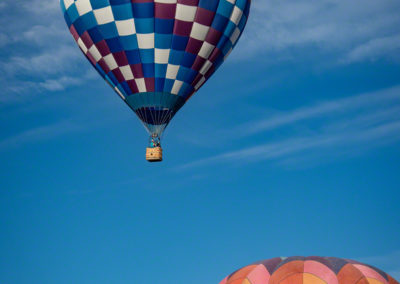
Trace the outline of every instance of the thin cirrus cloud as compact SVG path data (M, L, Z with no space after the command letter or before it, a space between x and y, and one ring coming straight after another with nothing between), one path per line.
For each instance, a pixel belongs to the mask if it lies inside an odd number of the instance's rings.
M117 118L107 115L99 119L95 120L88 118L88 112L85 108L80 111L77 111L74 115L68 118L63 118L56 122L52 123L43 124L28 128L6 137L0 137L0 152L17 149L23 146L50 141L54 139L82 132L86 132L90 129L101 128L110 123L114 124L119 120L124 120L126 117L119 117ZM97 106L107 113L107 105L99 103Z
M81 77L77 77L63 76L53 80L54 79L49 79L39 83L39 86L43 88L44 89L51 91L60 91L65 90L66 86L79 86L84 84L89 80L96 78L97 78L97 74L91 70L88 71L88 72Z
M382 55L391 55L396 58L400 49L400 33L385 37L373 39L361 45L356 47L347 54L343 61L344 62L359 62L365 59L369 59L373 60L378 58Z
M58 12L61 13L59 10L60 9L59 0L32 0L34 1L29 1L23 4L24 8L40 15L44 13L53 13L53 14Z
M55 50L51 50L47 53L43 53L31 56L32 57L20 56L11 57L7 63L8 74L14 74L12 75L23 74L31 74L37 76L42 76L45 78L50 75L54 75L62 73L65 67L73 66L73 62L79 54L78 54L71 48L62 46Z
M339 157L341 153L355 153L388 144L398 142L400 138L400 86L375 92L321 103L308 107L304 107L276 115L269 119L265 119L241 126L233 131L240 134L241 130L247 129L240 138L256 135L265 135L270 138L269 133L276 130L283 130L290 127L299 126L303 131L290 131L291 135L283 137L258 145L230 151L186 164L179 168L185 169L218 163L235 163L239 164L264 161L272 161L280 163L315 157L322 161L321 157L332 155L335 159Z
M80 53L79 49L74 45L72 37L68 34L59 5L59 1L49 0L43 1L36 0L19 4L8 0L0 11L2 15L0 33L1 44L0 49L6 56L0 59L0 68L8 71L0 80L0 82L4 87L0 102L14 102L18 100L20 94L24 95L28 89L30 96L43 91L60 91L72 86L85 84L87 79L91 79L95 76L89 75L91 68ZM18 17L26 19L23 21L12 21ZM11 21L16 23L10 26Z
M20 146L28 143L28 144L40 141L44 141L73 132L82 130L82 126L69 120L65 120L52 124L43 126L39 126L22 132L10 137L0 140L0 150L8 150L12 148L16 148Z
M385 58L398 58L400 16L398 12L400 8L400 2L396 0L356 0L352 1L330 0L297 0L281 1L277 0L265 1L253 1L253 5L247 31L244 35L244 39L240 44L241 52L237 52L237 58L248 58L262 53L278 55L283 58L297 60L300 53L296 52L296 57L290 54L293 48L299 49L304 48L300 55L309 56L311 48L314 56L318 52L329 54L335 62L348 63Z
M237 50L232 57L237 60L246 59L262 54L272 54L274 59L279 58L295 61L312 54L317 58L317 51L331 55L332 60L343 64L385 58L397 58L400 45L400 33L397 27L400 26L400 2L396 0L356 0L352 1L330 0L290 0L286 1L272 0L268 1L257 0L253 1L252 14L245 34ZM0 60L1 68L11 69L0 82L5 86L4 92L12 93L18 91L22 93L33 86L36 91L55 91L61 88L47 87L46 81L60 81L64 89L75 85L73 79L70 84L62 78L81 77L90 68L89 64L84 65L84 60L65 27L59 6L59 0L39 0L29 1L19 4L14 1L6 0L0 4L0 12L2 16L0 20L0 51L8 55ZM4 96L3 101L7 99L12 100L13 96ZM15 18L24 18L24 21L15 21ZM290 55L296 49L296 56ZM55 63L48 63L52 58ZM13 51L15 45L18 52ZM26 77L21 79L18 75Z
M301 107L290 112L283 112L265 119L244 124L233 130L234 133L239 133L239 136L246 136L265 131L270 131L274 129L305 120L316 118L322 116L326 116L372 108L377 109L380 105L386 111L385 107L394 103L400 104L400 86L390 88L378 91L344 98L320 103L312 106Z

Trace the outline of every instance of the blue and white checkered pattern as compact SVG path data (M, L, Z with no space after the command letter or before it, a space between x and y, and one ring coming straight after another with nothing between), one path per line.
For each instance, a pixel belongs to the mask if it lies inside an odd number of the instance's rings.
M235 46L245 27L249 13L251 0L61 0L61 5L68 27L82 51L102 76L139 116L148 128L152 125L166 125L183 104L203 85L225 60ZM164 117L149 119L145 117L144 112L156 116L161 111L169 110L168 119ZM138 94L150 104L137 106L138 99L128 98ZM148 94L154 99L150 100L143 94ZM178 101L169 96L179 96ZM155 129L149 129L151 133ZM176 105L171 105L173 101Z

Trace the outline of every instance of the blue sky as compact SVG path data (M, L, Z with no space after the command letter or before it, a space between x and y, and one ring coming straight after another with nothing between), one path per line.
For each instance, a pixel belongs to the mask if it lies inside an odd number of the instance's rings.
M400 12L400 2L396 0L322 0L254 1L247 29L237 48L219 71L188 103L173 120L164 137L165 163L148 165L143 156L148 136L136 117L91 68L75 45L65 26L57 0L10 1L4 0L0 4L0 67L2 71L0 107L0 283L218 283L224 276L237 268L257 260L278 256L317 255L353 258L377 266L400 279Z

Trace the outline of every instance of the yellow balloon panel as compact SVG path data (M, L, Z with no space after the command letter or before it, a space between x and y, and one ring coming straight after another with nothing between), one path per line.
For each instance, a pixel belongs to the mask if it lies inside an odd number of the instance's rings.
M326 282L312 274L308 273L304 273L303 276L303 284L327 284Z
M371 284L386 284L378 280L371 278L367 278L368 283Z
M239 279L234 280L231 282L227 282L230 284L253 284L246 278L247 279L241 278Z

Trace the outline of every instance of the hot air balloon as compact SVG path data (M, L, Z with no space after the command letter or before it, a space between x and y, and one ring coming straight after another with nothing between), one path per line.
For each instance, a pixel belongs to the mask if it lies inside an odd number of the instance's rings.
M238 270L224 279L220 284L400 284L396 280L384 272L376 268L356 261L331 257L319 257L314 256L310 257L301 257L275 258L255 263Z
M160 140L165 129L178 111L189 99L213 74L221 65L236 45L245 27L249 13L251 0L61 0L61 7L68 27L78 45L87 58L105 80L136 114L142 122L150 135L150 144L145 153L148 161L162 161L162 152Z

